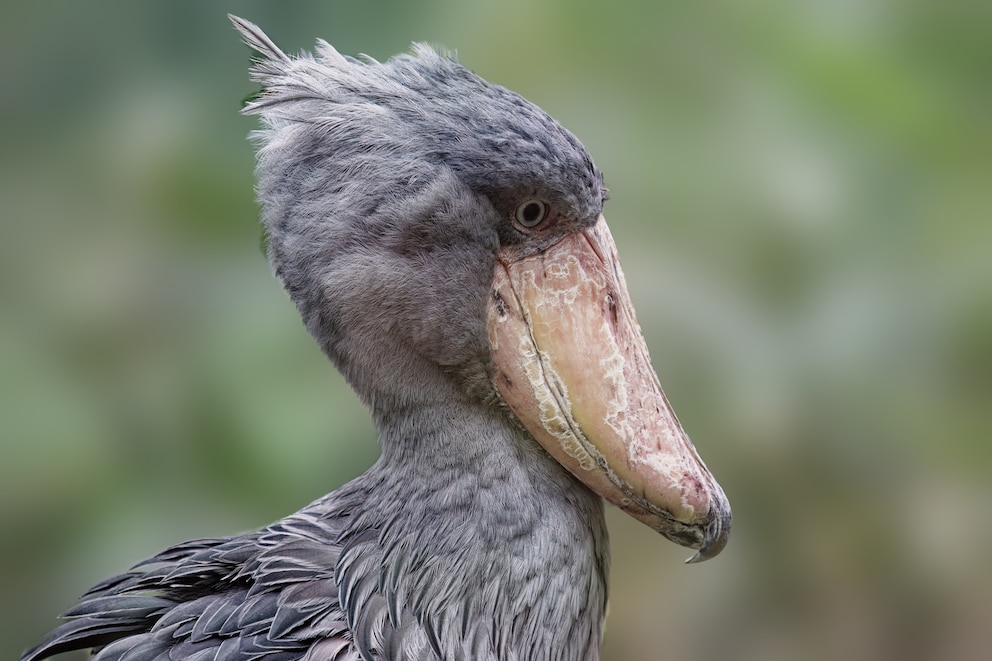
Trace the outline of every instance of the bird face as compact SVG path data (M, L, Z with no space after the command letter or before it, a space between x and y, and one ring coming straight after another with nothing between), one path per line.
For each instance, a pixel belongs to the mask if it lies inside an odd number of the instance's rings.
M507 89L488 83L449 58L424 47L384 63L346 58L321 41L316 57L289 58L263 36L248 29L247 39L264 57L252 70L264 91L246 110L265 119L257 174L272 260L313 334L373 410L389 401L405 406L432 393L438 400L457 391L498 400L548 453L589 488L678 544L700 549L692 560L711 558L725 546L730 526L730 510L725 496L680 425L653 370L625 284L614 243L602 215L604 192L601 175L578 140L540 109Z

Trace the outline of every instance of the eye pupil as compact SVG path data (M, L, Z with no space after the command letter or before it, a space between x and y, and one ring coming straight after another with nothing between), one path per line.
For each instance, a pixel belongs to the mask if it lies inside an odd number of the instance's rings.
M516 212L516 220L525 227L533 227L540 223L546 215L547 211L547 206L542 201L536 200L530 200L519 206Z
M531 202L527 204L524 209L523 214L524 219L529 222L534 222L541 214L541 208L539 204Z

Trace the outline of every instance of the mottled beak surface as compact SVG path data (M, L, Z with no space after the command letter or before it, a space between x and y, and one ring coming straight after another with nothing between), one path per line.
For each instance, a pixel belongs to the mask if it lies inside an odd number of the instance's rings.
M699 549L692 562L716 556L727 542L731 517L729 503L682 428L661 387L652 365L627 291L613 239L602 216L594 226L568 235L540 253L518 256L511 247L502 251L496 266L488 313L489 334L495 365L494 381L500 396L526 428L552 456L591 489L679 545Z

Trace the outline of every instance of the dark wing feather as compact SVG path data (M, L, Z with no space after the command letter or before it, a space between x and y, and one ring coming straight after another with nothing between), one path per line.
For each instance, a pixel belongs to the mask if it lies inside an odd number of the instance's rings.
M221 661L324 659L359 660L333 575L341 552L336 543L340 520L299 513L258 533L228 538L197 540L177 545L90 589L78 604L62 615L68 620L53 631L39 646L25 653L20 661L37 661L70 650L93 648L96 653L95 661L170 661L174 660Z

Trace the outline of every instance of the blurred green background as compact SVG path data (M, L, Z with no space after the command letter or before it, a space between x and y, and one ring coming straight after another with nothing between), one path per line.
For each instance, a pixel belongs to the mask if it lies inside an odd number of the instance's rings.
M56 615L92 584L178 540L256 529L361 473L377 454L374 435L362 407L312 343L260 254L248 134L256 120L238 116L239 102L254 89L246 77L249 54L224 17L231 10L258 23L287 50L297 51L323 36L344 52L386 58L420 39L456 49L466 66L533 99L581 138L605 173L613 197L607 209L644 331L668 396L734 505L734 533L724 555L702 566L682 566L686 552L613 510L613 587L604 658L611 660L981 659L992 647L992 2L969 1L511 2L65 2L6 2L0 12L0 223L0 658L14 658L48 631Z

